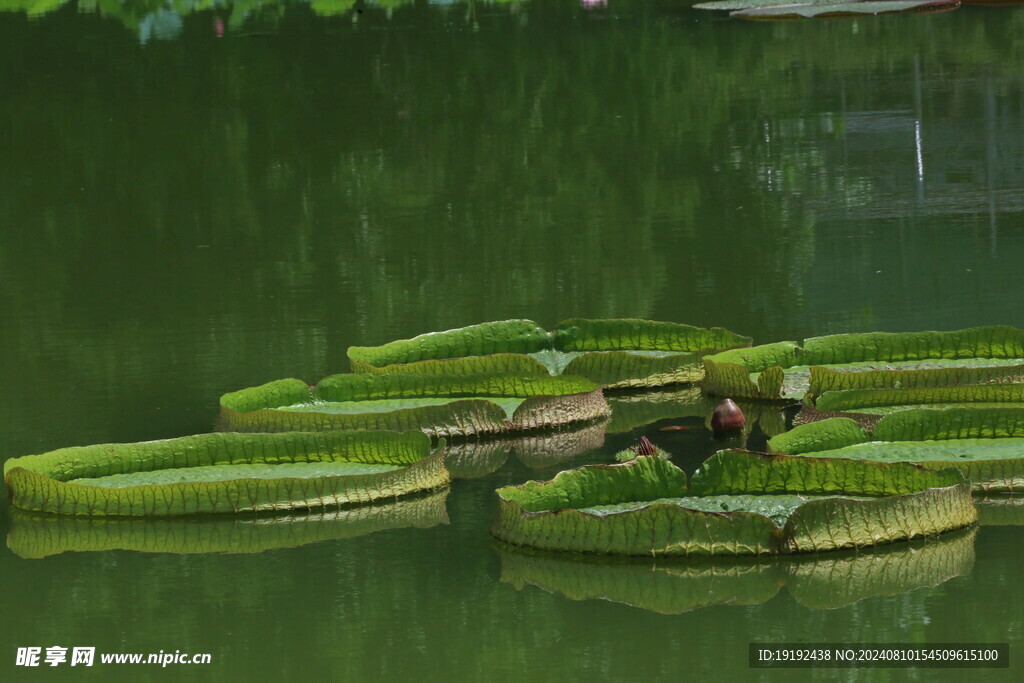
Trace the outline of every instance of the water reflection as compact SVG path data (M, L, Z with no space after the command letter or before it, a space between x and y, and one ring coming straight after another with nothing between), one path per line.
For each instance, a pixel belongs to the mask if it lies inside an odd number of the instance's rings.
M8 549L22 558L41 558L66 552L125 550L152 553L194 554L199 553L258 553L273 549L292 548L312 543L357 537L385 530L413 527L426 528L448 523L446 504L449 490L445 489L433 493L387 503L298 514L270 515L240 515L158 519L140 518L99 518L60 516L10 509L11 526L7 538Z
M835 553L767 560L660 562L592 558L576 555L533 552L504 546L497 548L502 562L501 580L520 590L530 584L575 600L599 599L623 603L663 614L679 614L714 605L755 605L769 601L784 587L796 602L811 609L837 609L867 598L896 595L924 587L933 587L971 572L974 561L974 541L978 530L974 528L933 539L877 547L867 551Z
M706 397L698 386L683 386L644 392L623 392L606 394L606 398L612 410L612 415L607 427L608 433L623 433L658 422L671 420L673 425L711 431L711 417L721 398ZM737 403L746 417L745 434L749 435L757 425L769 437L787 431L785 408L777 402L738 400ZM701 418L697 424L686 418Z
M522 464L531 468L542 468L551 467L588 454L602 458L606 456L599 451L604 445L607 420L602 420L579 428L541 432L524 436L481 440L470 440L448 444L445 449L445 463L454 479L468 479L482 477L497 471L504 465L510 455L515 455Z
M95 14L116 20L137 34L139 43L144 45L154 40L169 41L181 38L188 16L214 14L210 24L214 38L222 38L226 35L252 35L256 32L278 28L287 11L311 11L321 17L350 16L355 23L365 12L378 12L391 21L395 9L414 5L416 0L238 0L231 2L210 2L206 0L43 0L0 0L0 12L21 12L34 20L55 13L63 8L75 8L78 12ZM517 11L519 3L527 0L427 0L427 4L446 12L453 5L466 5L465 24L475 24L476 5L508 5L511 12ZM581 7L588 9L604 7L608 0L580 0Z
M974 504L978 510L979 518L978 523L982 526L1024 526L1024 495L983 495L974 497Z

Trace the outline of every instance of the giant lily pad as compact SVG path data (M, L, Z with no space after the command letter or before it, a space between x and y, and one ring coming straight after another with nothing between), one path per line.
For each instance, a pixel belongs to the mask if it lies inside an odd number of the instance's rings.
M808 339L802 344L784 342L722 352L705 356L705 379L702 386L706 393L723 396L774 399L812 399L830 390L946 387L972 385L1024 383L1024 331L1007 326L990 326L947 332L841 334Z
M425 528L448 523L446 504L448 488L426 494L406 497L398 500L348 508L259 515L223 515L182 518L139 518L71 517L12 509L7 545L17 555L24 558L39 558L71 551L131 550L139 552L184 554L207 553L257 553L269 550L351 538L385 530L414 527Z
M768 21L810 18L825 18L915 12L933 12L953 10L960 6L960 0L867 0L844 2L832 1L828 3L821 2L752 7L731 12L729 16L743 19ZM777 4L780 0L771 0Z
M3 467L12 505L25 510L74 515L119 516L163 516L202 513L302 509L370 503L443 486L450 480L441 455L430 455L430 439L421 433L363 432L359 433L207 434L153 442L75 447L10 459Z
M913 462L932 469L954 467L962 471L977 490L992 492L1024 491L1024 408L992 407L970 408L959 407L945 410L915 409L885 415L877 422L871 435L854 420L847 418L832 418L801 425L768 441L772 453L803 454L819 458L852 458L875 462Z
M707 461L687 488L685 474L662 457L639 457L624 464L587 466L562 472L549 482L533 482L499 489L499 515L491 533L507 543L544 549L626 555L736 555L789 554L868 546L931 535L972 524L976 519L968 485L957 470L934 471L905 463L885 464L853 460L797 458L737 451L721 451Z
M700 360L703 355L726 349L750 345L751 339L720 328L706 329L675 323L628 319L589 320L572 319L562 322L554 332L547 332L530 320L514 320L485 323L447 331L430 333L373 347L349 347L348 354L354 373L464 374L525 372L538 374L583 376L606 387L647 387L699 380L703 376Z
M986 384L977 385L942 387L874 389L860 389L836 391L827 391L815 399L815 407L820 410L881 415L913 408L947 409L953 407L1024 407L1024 384Z
M577 377L553 377L524 374L460 376L364 375L341 374L328 377L313 387L297 379L281 380L227 394L221 397L220 429L235 431L306 431L372 429L402 431L417 430L440 437L492 434L550 428L577 422L593 420L607 415L609 410L601 389L591 381Z
M836 609L870 597L896 595L919 588L934 586L969 572L973 566L976 529L969 529L922 540L836 553L764 558L725 558L702 561L691 558L684 563L623 558L578 557L505 547L499 549L502 564L501 581L521 590L529 584L576 600L602 599L664 614L679 614L714 605L755 605L769 601L784 587L798 603L813 609Z
M783 3L778 0L714 0L710 2L703 2L693 5L693 9L734 11L739 10L755 8L777 6ZM837 0L807 0L807 2L800 4L815 5L832 4Z

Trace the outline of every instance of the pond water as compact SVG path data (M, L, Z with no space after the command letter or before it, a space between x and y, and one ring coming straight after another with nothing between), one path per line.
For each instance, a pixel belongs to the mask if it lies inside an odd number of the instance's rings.
M1024 13L1012 8L968 7L944 14L776 24L745 23L666 0L536 1L508 3L289 3L4 2L0 14L0 410L4 458L75 445L168 438L211 430L219 394L286 376L310 381L346 369L345 348L489 320L524 316L550 328L566 317L635 317L724 326L763 342L847 331L945 329L996 323L1024 326L1024 42ZM179 524L55 529L68 546L98 548L32 559L4 550L3 668L13 674L17 646L95 646L98 652L210 652L214 663L161 675L155 668L96 666L88 674L113 679L546 680L850 680L963 679L958 671L750 671L746 651L750 641L1006 642L1024 656L1024 526L986 526L947 552L932 573L915 570L914 548L879 559L905 578L861 586L835 565L821 566L847 604L815 604L792 586L793 571L753 597L732 579L761 570L733 566L711 570L715 590L686 583L693 566L615 565L584 581L560 564L509 558L488 536L498 486L551 476L567 465L604 462L645 434L691 471L717 447L697 417L605 435L604 445L568 459L511 456L493 474L454 483L442 509L358 528L371 533L328 531L315 543L242 554L114 551L116 534L156 539L153 549L201 549L171 542L196 530ZM701 590L721 604L670 609L662 591ZM1006 680L1014 670L971 671L972 680ZM668 423L690 425L689 432L659 432ZM5 530L19 528L4 506Z

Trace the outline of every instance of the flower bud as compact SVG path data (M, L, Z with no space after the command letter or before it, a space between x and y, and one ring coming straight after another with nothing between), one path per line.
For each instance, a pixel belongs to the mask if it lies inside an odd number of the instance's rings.
M742 431L746 424L746 419L740 407L732 400L726 397L715 409L712 416L711 423L712 428L715 434L722 434L730 432Z

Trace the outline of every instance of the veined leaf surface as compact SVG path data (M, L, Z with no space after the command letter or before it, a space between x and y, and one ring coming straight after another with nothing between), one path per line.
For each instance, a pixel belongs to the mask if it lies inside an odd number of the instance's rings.
M785 342L723 352L704 357L705 379L702 386L706 393L725 396L776 399L795 399L818 396L825 392L848 389L944 387L968 385L1024 383L1024 331L1004 326L990 326L947 332L846 334L807 339L803 344Z
M786 554L859 547L937 534L975 522L969 487L956 469L935 471L905 463L885 464L860 461L762 455L740 451L722 451L707 461L688 488L682 471L659 457L639 457L624 464L587 466L563 472L549 482L531 482L499 489L499 515L491 533L504 542L543 549L627 555L737 555ZM707 503L687 506L687 498L701 496ZM793 493L806 499L794 506ZM778 522L762 513L772 510ZM759 503L753 494L769 497ZM723 501L731 509L722 512Z
M577 422L591 421L606 416L609 409L598 384L581 377L519 374L503 375L452 375L432 376L406 375L342 374L329 376L313 387L297 379L281 380L224 395L221 399L220 429L237 431L288 431L369 430L420 431L438 437L481 435L552 428Z
M605 387L643 387L697 381L703 374L699 358L709 353L750 344L751 339L720 328L705 329L683 324L630 319L587 320L570 318L549 334L531 321L500 321L427 334L374 347L350 347L348 354L354 373L403 373L448 375L521 372L552 375L569 374L586 377Z
M883 416L877 423L870 437L853 419L833 418L801 425L769 440L769 449L774 452L829 458L853 458L878 462L913 462L932 469L955 467L970 481L976 490L994 492L1011 492L1024 490L1024 409L1013 407L957 407L944 410L910 409Z
M128 444L104 444L60 449L42 454L9 459L3 467L13 506L26 510L75 515L120 516L167 516L201 513L303 509L368 503L444 486L450 479L440 454L430 455L430 438L420 433L363 432L357 433L209 434L159 441ZM364 468L379 464L378 471L344 475L345 463ZM226 481L210 474L219 467L226 467ZM259 476L237 477L249 470L259 472ZM104 478L115 486L98 486ZM115 485L128 479L130 486Z

